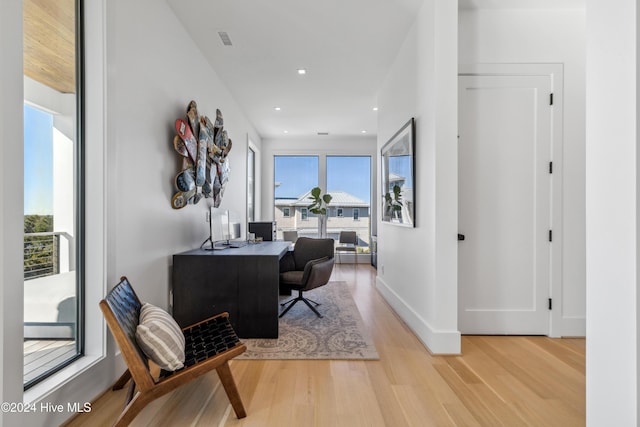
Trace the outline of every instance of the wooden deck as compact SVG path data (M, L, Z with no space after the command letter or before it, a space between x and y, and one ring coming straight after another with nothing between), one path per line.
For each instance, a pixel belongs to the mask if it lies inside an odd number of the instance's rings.
M74 340L26 340L24 343L24 382L25 384L48 370L58 365L76 354L76 346Z

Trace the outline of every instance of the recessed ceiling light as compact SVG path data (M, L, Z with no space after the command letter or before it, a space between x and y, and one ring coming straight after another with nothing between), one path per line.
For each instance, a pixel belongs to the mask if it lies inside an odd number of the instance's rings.
M368 132L366 130L362 130L362 131L360 132L364 134Z
M281 111L281 107L274 107L274 110L277 111Z
M378 107L373 107L373 111L378 111Z
M284 130L284 133L287 134L288 134L288 130Z
M307 72L307 70L303 68L299 68L301 69L297 69L297 73L300 75L305 75Z

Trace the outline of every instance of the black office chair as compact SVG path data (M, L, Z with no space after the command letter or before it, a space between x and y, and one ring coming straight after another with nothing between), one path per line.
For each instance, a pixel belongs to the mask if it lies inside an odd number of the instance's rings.
M303 302L319 317L323 317L311 303L317 306L321 304L304 297L302 293L324 285L328 283L331 275L334 263L334 239L316 239L304 237L298 237L294 251L288 252L282 259L280 265L280 288L286 290L298 290L298 296L281 304L285 308L279 317L283 316L299 301Z
M341 264L341 259L340 252L353 252L355 256L356 267L357 265L357 249L358 239L356 231L341 231L339 237L339 245L335 249L335 251L338 255L338 259Z

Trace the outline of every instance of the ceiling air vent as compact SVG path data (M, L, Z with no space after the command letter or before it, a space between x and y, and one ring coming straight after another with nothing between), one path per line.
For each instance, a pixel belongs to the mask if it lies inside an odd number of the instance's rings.
M228 34L228 33L223 31L219 31L218 34L224 46L232 46L232 43Z
M317 135L320 136L328 136L329 134L329 132L317 132Z

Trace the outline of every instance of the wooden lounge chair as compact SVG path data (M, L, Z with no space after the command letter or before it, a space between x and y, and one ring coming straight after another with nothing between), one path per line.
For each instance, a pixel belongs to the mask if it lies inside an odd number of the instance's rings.
M240 342L228 319L228 313L223 313L182 329L186 342L184 367L174 372L161 371L157 380L152 375L149 368L149 361L136 342L136 332L140 310L142 305L126 277L122 277L120 282L99 304L109 327L121 351L128 368L113 386L113 390L122 389L127 382L132 379L127 395L124 409L113 426L127 426L148 403L212 370L216 369L231 404L238 418L244 418L246 413L228 364L229 360L246 351L246 346Z

